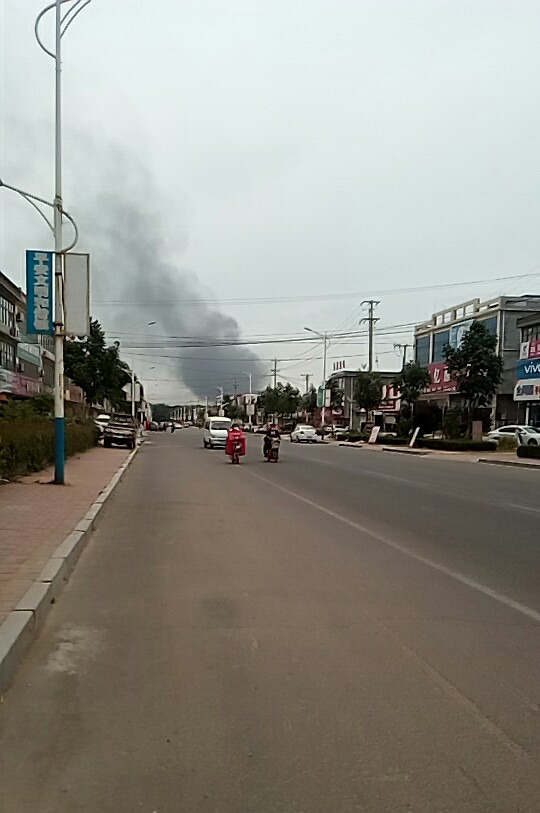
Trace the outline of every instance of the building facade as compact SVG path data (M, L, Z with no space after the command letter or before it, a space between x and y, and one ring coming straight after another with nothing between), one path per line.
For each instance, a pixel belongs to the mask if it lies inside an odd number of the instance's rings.
M540 313L535 313L517 320L520 331L520 352L516 367L514 397L518 410L519 422L540 426Z
M358 409L354 401L354 392L355 382L360 370L353 370L341 369L332 373L328 379L328 384L337 380L339 389L343 392L343 408L334 416L336 425L354 428L367 421L368 417ZM399 391L393 384L399 372L393 371L376 371L382 382L381 400L377 409L373 410L372 417L374 424L391 431L399 417L401 405L401 399Z
M417 326L415 330L415 360L428 369L431 381L421 399L435 402L443 409L459 405L461 400L454 381L449 376L444 359L444 348L448 345L454 348L459 347L463 336L474 321L482 322L490 334L497 337L497 351L503 358L503 377L492 405L492 419L495 425L517 422L519 418L518 402L513 399L516 382L516 365L520 355L521 330L520 323L525 317L540 313L540 295L524 295L515 297L500 297L484 302L474 299L433 314L430 321Z
M0 271L0 402L13 398L17 399L53 393L54 381L54 341L51 335L27 335L27 307L26 294ZM80 411L84 402L83 392L66 378L65 386L66 413Z

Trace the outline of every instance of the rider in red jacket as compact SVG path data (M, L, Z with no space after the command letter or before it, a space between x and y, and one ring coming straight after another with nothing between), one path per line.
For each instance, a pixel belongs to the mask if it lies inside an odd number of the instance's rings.
M244 456L246 453L246 438L244 433L240 427L234 424L228 432L225 450L225 454L229 456L233 455L235 443L240 443L240 448L238 452L239 456Z

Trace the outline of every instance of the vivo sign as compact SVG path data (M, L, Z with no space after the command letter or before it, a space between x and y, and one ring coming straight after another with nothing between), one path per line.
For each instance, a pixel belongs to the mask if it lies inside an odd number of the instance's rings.
M519 380L535 378L540 378L540 358L536 359L533 358L529 359L522 359L517 362L516 367L516 378Z

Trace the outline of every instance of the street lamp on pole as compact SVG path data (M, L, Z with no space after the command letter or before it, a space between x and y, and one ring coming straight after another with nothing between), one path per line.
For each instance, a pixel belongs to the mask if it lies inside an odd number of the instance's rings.
M37 41L42 50L55 61L55 168L54 211L53 227L55 259L54 282L54 342L55 352L54 375L54 414L55 436L55 484L64 484L65 438L64 407L64 326L63 293L64 283L63 266L66 249L62 246L63 207L62 194L62 164L61 95L61 40L71 24L81 11L92 0L56 0L43 9L36 18L34 30ZM42 41L39 32L39 26L44 14L55 8L55 41L54 52L47 48ZM62 16L62 5L66 2L72 3L67 12Z
M304 327L305 330L319 337L323 342L323 380L324 398L321 415L322 423L322 431L324 436L325 419L326 415L326 408L325 404L326 398L326 377L327 355L327 350L329 342L328 332L321 333L308 327Z

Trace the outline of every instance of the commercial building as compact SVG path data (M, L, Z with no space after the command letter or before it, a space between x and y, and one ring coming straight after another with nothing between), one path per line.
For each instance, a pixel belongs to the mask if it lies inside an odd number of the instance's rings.
M514 392L514 400L517 405L519 422L540 426L540 312L518 319L518 326L520 330L520 349L519 358L516 364L516 382Z
M429 322L418 325L415 329L415 358L418 363L426 367L432 381L420 399L436 402L442 408L457 406L461 400L454 381L449 376L444 359L444 348L448 345L455 348L459 346L465 333L474 321L481 321L490 333L497 337L497 352L503 357L503 377L492 405L492 418L495 425L519 421L519 403L513 399L516 382L516 364L520 357L521 322L524 318L540 314L540 295L524 295L513 297L505 296L482 302L477 298L433 314Z
M46 335L26 335L27 309L26 294L0 271L0 402L13 398L17 399L52 393L54 382L54 351L53 337ZM84 395L80 389L66 378L65 388L66 412L77 411L84 405Z
M354 428L368 420L368 416L359 411L354 401L354 392L355 382L360 370L341 369L332 373L328 378L328 382L337 381L339 389L343 392L343 407L332 411L333 424ZM376 371L382 382L381 400L377 409L373 410L372 417L374 424L383 428L392 429L400 414L401 400L399 390L392 385L399 372L394 371Z

